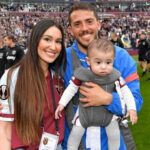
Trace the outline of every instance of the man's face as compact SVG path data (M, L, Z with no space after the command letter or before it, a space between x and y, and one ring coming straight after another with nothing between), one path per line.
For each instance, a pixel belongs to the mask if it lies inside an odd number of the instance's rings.
M70 17L71 23L71 32L75 39L77 40L79 48L82 48L87 49L87 48L92 40L93 40L97 37L98 31L100 28L100 23L96 18L93 12L89 10L77 10L73 12L72 13Z
M4 38L4 43L6 46L10 46L11 40L7 37Z
M146 39L146 35L145 34L141 34L140 37L141 41L142 40Z

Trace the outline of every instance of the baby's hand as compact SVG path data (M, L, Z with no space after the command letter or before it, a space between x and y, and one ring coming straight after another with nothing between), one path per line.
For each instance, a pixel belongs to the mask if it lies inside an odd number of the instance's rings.
M62 117L61 112L64 108L64 106L60 104L59 104L55 112L55 119L60 119L58 118Z
M130 120L132 123L132 125L136 123L137 123L138 117L137 116L137 112L134 110L132 109L128 111L130 119Z

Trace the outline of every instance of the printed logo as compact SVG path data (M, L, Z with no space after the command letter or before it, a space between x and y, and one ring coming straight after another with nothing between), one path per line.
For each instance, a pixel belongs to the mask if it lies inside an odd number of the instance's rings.
M0 59L2 59L4 54L2 53L0 53Z
M15 55L16 54L16 50L13 50L12 53L12 55Z
M1 85L0 88L0 99L4 100L8 99L9 95L9 93L8 86L6 85Z
M55 85L55 87L59 95L62 95L64 89L63 86L57 85Z

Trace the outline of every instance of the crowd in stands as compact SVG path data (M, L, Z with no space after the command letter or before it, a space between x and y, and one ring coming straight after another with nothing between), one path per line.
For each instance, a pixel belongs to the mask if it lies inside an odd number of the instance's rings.
M70 7L70 3L67 3L62 1L62 3L43 3L44 2L38 3L23 3L19 4L14 2L10 2L9 5L4 3L0 3L0 8L2 11L6 11L8 10L12 11L27 12L27 11L32 12L36 11L47 12L63 12L68 11ZM150 3L146 2L145 2L138 4L132 3L134 2L129 3L126 5L120 3L119 5L113 4L115 5L110 5L110 6L104 2L102 3L98 2L100 3L93 3L94 7L100 12L117 12L121 11L128 12L140 12L138 11L146 12L150 11Z
M17 45L26 52L28 44L28 38L29 38L32 27L40 20L44 18L51 18L57 20L63 27L65 34L65 41L66 47L70 46L73 42L73 38L69 32L68 27L68 11L69 7L68 4L61 6L55 4L50 7L48 7L48 5L39 3L41 4L28 5L30 4L21 4L23 5L17 4L8 5L6 4L0 4L0 39L4 39L7 36L13 36L15 39ZM141 41L140 37L142 33L146 36L144 40L148 40L149 44L148 48L144 48L146 51L150 51L150 19L149 19L144 16L138 15L133 13L129 13L128 15L121 13L120 15L113 17L104 17L99 16L101 23L102 27L101 25L102 30L100 30L99 35L101 37L110 39L113 43L113 44L121 47L126 49L132 55L137 55L141 48L143 49L143 46L138 46ZM144 60L141 64L143 71L144 75L147 70L147 62L145 65L145 58ZM101 14L101 9L99 9L99 14ZM143 42L143 40L141 45L146 41ZM149 63L150 62L148 59L148 65ZM98 6L95 7L99 8Z
M68 13L69 7L69 3L64 4L66 5L63 4L63 5L55 3L49 3L51 4L45 3L30 3L32 4L26 3L19 4L17 3L10 3L9 5L4 3L0 3L0 6L1 12L11 11L26 12L38 12L36 11L43 12L63 12L67 11Z
M53 18L57 20L61 23L65 31L66 39L66 45L69 46L72 42L73 38L72 38L70 33L66 31L68 26L67 13L69 8L69 4L67 3L62 6L57 5L59 4L55 4L49 5L44 3L36 4L28 5L30 4L17 4L11 3L11 5L5 4L0 4L0 22L1 36L5 35L12 34L17 38L17 42L21 45L25 46L26 47L29 35L32 28L36 23L37 22L43 18L47 18L49 17ZM112 41L116 39L117 38L122 44L121 48L122 47L129 49L134 48L132 49L137 49L136 42L138 41L140 33L142 32L149 33L150 31L150 20L149 20L143 16L141 16L130 14L126 16L126 15L121 14L120 16L104 18L100 18L100 19L102 23L102 27L107 33L109 37ZM99 5L96 4L96 7L99 8ZM99 12L102 9L98 9Z

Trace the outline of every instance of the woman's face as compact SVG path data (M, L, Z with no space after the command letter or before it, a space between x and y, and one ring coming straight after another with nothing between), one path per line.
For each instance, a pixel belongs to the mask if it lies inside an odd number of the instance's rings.
M50 63L53 63L59 55L62 49L62 34L60 30L58 28L54 26L53 26L49 28L44 32L44 33L41 38L39 42L38 49L38 53L40 60L40 62L42 66L42 68L44 67L46 69Z
M38 49L38 53L41 65L44 70L47 69L49 64L54 62L59 55L62 49L62 34L61 32L57 27L53 26L49 28L44 32L44 33L41 38L39 42Z

